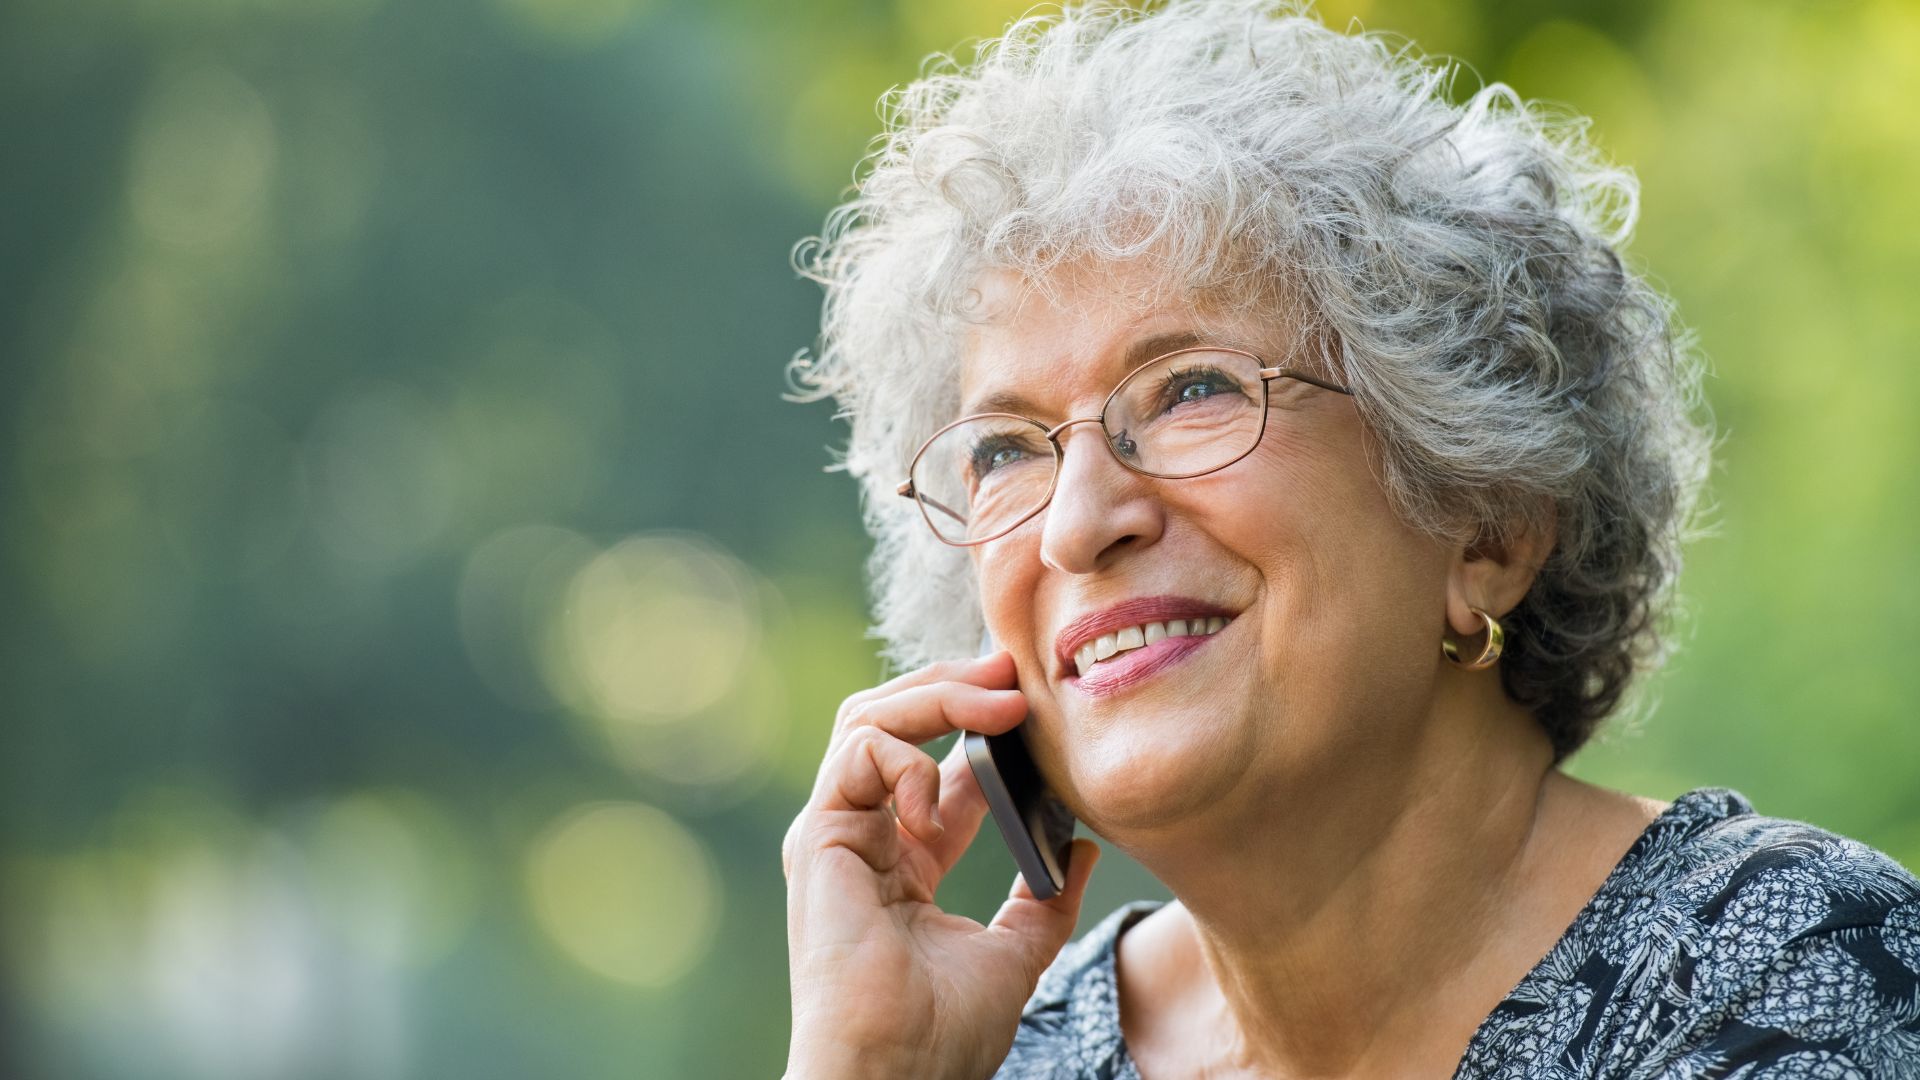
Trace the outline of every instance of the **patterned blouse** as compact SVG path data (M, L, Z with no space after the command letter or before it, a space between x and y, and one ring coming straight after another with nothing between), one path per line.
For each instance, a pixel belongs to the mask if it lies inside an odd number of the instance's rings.
M1888 857L1860 843L1802 823L1758 816L1746 798L1727 788L1702 788L1684 794L1648 826L1550 951L1477 1028L1453 1077L1464 1078L1728 1078L1866 1078L1920 1080L1920 881ZM1115 911L1060 953L1025 1008L1013 1048L996 1076L1005 1080L1140 1080L1119 1027L1115 950L1118 936L1161 904L1138 900Z

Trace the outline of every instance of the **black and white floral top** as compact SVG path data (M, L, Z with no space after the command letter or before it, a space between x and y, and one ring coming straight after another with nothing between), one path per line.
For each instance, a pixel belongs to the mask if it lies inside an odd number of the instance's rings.
M1453 1076L1460 1078L1728 1078L1864 1078L1920 1080L1920 880L1870 847L1802 823L1758 816L1744 796L1726 788L1702 788L1684 794L1646 828L1555 945L1479 1026ZM996 1076L1008 1080L1140 1080L1121 1037L1115 969L1116 939L1161 903L1140 901L1122 906L1061 952L1026 1006L1012 1050Z

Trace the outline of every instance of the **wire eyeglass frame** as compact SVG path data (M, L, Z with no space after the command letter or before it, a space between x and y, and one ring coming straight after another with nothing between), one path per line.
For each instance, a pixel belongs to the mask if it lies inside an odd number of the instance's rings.
M1273 380L1286 378L1352 397L1352 388L1288 367L1266 366L1258 355L1239 349L1215 346L1193 346L1160 354L1129 371L1108 394L1098 415L1068 419L1050 428L1041 422L1019 414L1000 412L976 413L954 420L933 433L922 445L909 464L909 477L895 489L898 495L914 500L931 532L943 543L957 547L976 547L1007 535L1043 511L1051 502L1065 458L1060 438L1069 428L1086 423L1100 424L1108 454L1130 471L1159 479L1185 479L1210 474L1233 465L1253 452L1263 438L1271 406L1270 387ZM1208 468L1182 473L1157 473L1127 460L1115 446L1116 436L1106 426L1106 417L1115 399L1140 372L1178 356L1197 353L1236 355L1250 360L1258 370L1261 386L1260 428L1245 448L1228 460ZM1031 509L991 535L964 540L949 540L932 520L929 495L917 490L912 477L926 453L943 434L957 427L982 418L1003 418L1021 421L1040 429L1054 452L1053 468L1046 492ZM964 524L967 519L953 509L935 503L936 508Z

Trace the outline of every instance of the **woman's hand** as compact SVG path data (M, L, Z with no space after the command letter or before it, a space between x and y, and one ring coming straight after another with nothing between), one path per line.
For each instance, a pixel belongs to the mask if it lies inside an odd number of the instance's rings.
M1017 875L1009 898L988 925L941 911L933 902L939 884L976 835L987 808L960 745L939 765L917 745L958 729L996 735L1018 725L1028 712L1009 653L1001 652L980 659L931 665L850 697L843 704L811 797L788 831L784 845L793 1018L788 1077L988 1077L1010 1050L1020 1014L1040 975L1071 935L1098 849L1090 840L1076 839L1066 887L1054 900L1038 901Z

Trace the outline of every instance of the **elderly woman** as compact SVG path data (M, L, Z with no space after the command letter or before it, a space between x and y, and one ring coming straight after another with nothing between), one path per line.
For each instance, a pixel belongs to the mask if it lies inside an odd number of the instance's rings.
M1294 8L1179 0L1152 16L1090 8L1020 23L968 68L932 73L891 101L889 137L802 266L827 287L822 351L799 378L840 402L853 427L845 467L864 484L880 632L905 675L846 699L812 797L787 834L793 1077L1920 1076L1920 884L1884 855L1815 827L1763 817L1730 789L1697 789L1666 803L1586 785L1560 770L1660 654L1657 631L1709 442L1695 419L1696 371L1664 298L1619 258L1637 206L1634 178L1600 159L1577 122L1551 122L1498 84L1451 104L1450 71L1376 36L1335 33ZM940 910L935 890L981 827L986 805L962 754L938 763L918 745L957 730L999 734L1021 723L1040 775L1087 830L1142 862L1177 899L1124 905L1065 949L1098 848L1076 839L1062 891L1043 901L1021 880L988 926Z

